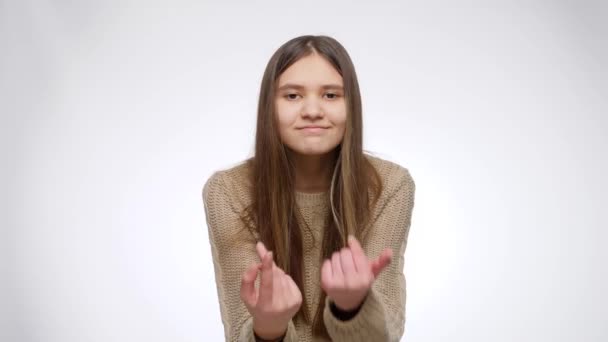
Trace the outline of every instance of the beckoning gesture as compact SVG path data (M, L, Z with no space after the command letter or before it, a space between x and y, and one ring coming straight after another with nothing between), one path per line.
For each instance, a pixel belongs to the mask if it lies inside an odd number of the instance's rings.
M254 263L243 273L241 287L241 298L253 318L253 325L256 335L265 339L273 339L284 335L289 322L298 311L302 303L302 296L300 290L291 277L274 263L272 253L268 251L262 242L258 242L255 247L262 263ZM326 259L323 263L321 271L321 286L328 296L338 308L344 311L351 311L361 305L373 283L380 273L391 262L392 254L392 249L386 248L377 259L373 260L368 259L356 238L351 235L348 239L349 246L333 253L331 259ZM258 271L262 271L259 288L255 287Z
M262 262L253 264L243 273L241 287L241 298L253 318L253 330L260 338L272 340L285 334L289 322L298 311L302 302L302 296L298 287L290 276L277 266L273 259L272 251L268 252L262 242L258 242L256 246L257 252ZM258 270L261 270L261 275L259 288L255 287Z
M350 311L356 309L361 305L373 283L383 269L391 262L392 254L392 249L388 248L384 249L379 257L375 260L368 260L360 244L353 235L349 235L348 240L349 247L345 247L340 250L333 253L331 259L325 259L322 266L321 275L321 284L323 289L338 308L344 311Z

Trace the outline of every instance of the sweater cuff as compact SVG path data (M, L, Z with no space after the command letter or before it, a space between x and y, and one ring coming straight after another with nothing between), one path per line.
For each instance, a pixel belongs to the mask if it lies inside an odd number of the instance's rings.
M253 328L253 318L249 317L245 322L242 327L239 342L254 342L258 341L255 336ZM299 342L295 326L292 319L289 321L287 329L283 339L280 340L283 342Z
M337 306L334 302L330 300L329 303L330 310L334 317L335 317L342 321L346 321L351 319L356 316L359 311L365 300L365 298L364 298L360 305L354 309L349 311L345 311L337 307Z
M328 333L333 340L365 341L378 340L382 340L386 335L386 329L385 308L375 289L372 286L366 297L355 316L348 320L342 320L335 316L330 308L331 302L330 298L326 297L323 317Z

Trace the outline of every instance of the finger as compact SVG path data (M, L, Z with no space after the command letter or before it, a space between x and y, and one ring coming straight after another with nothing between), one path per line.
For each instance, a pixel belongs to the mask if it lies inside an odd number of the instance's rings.
M343 274L340 260L339 253L335 252L334 253L331 260L332 264L333 277L334 285L342 286L344 282L343 281Z
M262 264L261 271L261 276L258 302L267 303L271 303L273 296L273 288L274 284L273 282L274 278L273 271L273 257L272 252L268 252L264 257Z
M287 283L290 297L291 295L292 302L297 303L301 303L301 295L300 291L298 287L290 276L286 275Z
M255 280L257 277L257 273L261 266L261 263L254 263L249 266L243 274L242 279L241 288L240 295L241 293L241 298L245 303L247 305L251 307L255 306L256 298Z
M273 299L274 301L279 300L283 300L283 301L287 299L289 295L288 290L285 283L285 277L287 276L283 269L278 266L273 260L273 270L274 280Z
M321 273L321 284L323 288L326 292L333 284L332 279L333 281L333 273L330 259L325 259L322 266Z
M284 270L277 265L276 262L273 261L273 269L280 274L285 274Z
M283 301L288 304L291 305L292 302L291 295L286 274L282 274L280 278L281 280L281 295L282 301Z
M349 247L353 256L354 263L356 268L358 272L362 273L369 269L369 264L368 259L364 251L359 243L353 235L349 235L348 244L349 242Z
M265 255L266 255L268 251L263 243L264 242L258 241L256 244L256 249L259 257L261 261Z
M274 291L273 296L274 296L273 300L277 300L278 299L282 301L285 300L286 296L285 278L285 274L283 270L274 264L274 275L275 279L274 284Z
M353 259L352 253L349 248L343 248L340 252L340 259L342 270L343 271L345 280L351 278L356 275L356 270Z
M374 276L375 280L378 276L390 263L392 259L392 249L388 248L386 248L376 260L373 264L372 267L372 272Z
M359 242L353 235L349 235L348 238L348 244L351 249L353 253L357 254L358 253L364 253L364 252Z

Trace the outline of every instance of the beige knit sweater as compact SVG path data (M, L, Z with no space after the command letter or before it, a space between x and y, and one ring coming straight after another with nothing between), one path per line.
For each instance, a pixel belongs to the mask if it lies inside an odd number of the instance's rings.
M370 155L366 155L379 172L383 181L384 189L372 214L372 231L361 244L368 258L377 258L384 248L389 247L393 249L393 259L374 282L360 310L353 319L342 321L337 319L329 308L329 297L325 300L324 321L332 341L399 341L404 333L405 318L406 284L404 273L404 256L414 203L415 184L408 170L398 164ZM248 203L250 195L247 190L246 163L241 163L228 169L217 171L206 181L202 193L212 255L220 310L226 341L254 342L251 316L240 298L241 275L249 265L259 261L255 248L255 240L243 241L237 249L228 244L229 236L243 226L238 215ZM322 235L323 219L328 212L327 193L308 193L296 192L296 201L306 222L315 236L316 245L307 229L303 229L304 286L310 317L314 316L314 310L317 306L321 289L319 257L321 252L320 243ZM284 342L307 341L325 341L318 338L313 339L311 326L295 318L290 321ZM260 285L258 276L256 287Z

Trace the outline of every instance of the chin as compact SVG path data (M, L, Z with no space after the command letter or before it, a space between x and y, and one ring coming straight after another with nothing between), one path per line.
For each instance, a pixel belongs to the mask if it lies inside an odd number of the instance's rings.
M327 154L331 152L336 148L334 147L332 148L306 148L294 149L293 151L298 154L302 155L311 156L321 156Z

